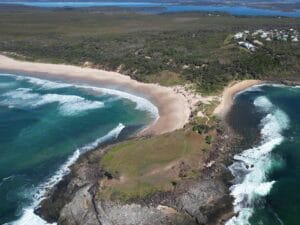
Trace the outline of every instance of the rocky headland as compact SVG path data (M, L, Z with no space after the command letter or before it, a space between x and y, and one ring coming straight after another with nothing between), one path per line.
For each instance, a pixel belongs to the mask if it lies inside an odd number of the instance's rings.
M223 122L218 131L217 138L207 159L204 167L198 171L197 177L193 179L184 179L185 165L183 164L180 171L183 177L181 182L174 184L174 190L167 192L159 192L145 198L132 199L126 202L116 200L104 199L101 196L101 181L104 179L114 179L112 174L104 170L99 162L101 158L112 146L108 146L104 148L95 150L82 155L78 161L71 168L71 173L52 190L36 211L39 215L49 222L57 222L63 225L88 224L93 225L98 224L107 225L114 224L127 225L189 224L222 224L233 215L232 204L232 200L228 188L230 184L231 176L227 168L233 155L238 149L233 147L239 140L238 136L233 134L233 131Z

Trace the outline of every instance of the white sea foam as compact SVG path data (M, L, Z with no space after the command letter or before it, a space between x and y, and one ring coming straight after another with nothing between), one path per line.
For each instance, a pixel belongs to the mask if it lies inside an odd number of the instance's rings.
M21 218L16 221L7 223L3 224L5 225L56 225L56 223L48 223L34 213L34 207L30 207L23 209L23 210Z
M81 148L80 151L82 153L88 151L97 147L102 143L107 141L113 139L113 140L118 138L118 137L121 132L125 127L124 125L120 123L118 126L111 131L105 136L95 140L95 141Z
M53 176L52 176L45 182L38 186L35 190L34 201L31 205L27 207L22 210L22 216L16 221L11 222L4 225L51 225L45 221L38 216L34 212L34 208L38 206L38 205L45 197L45 195L49 189L56 185L62 178L70 172L69 168L79 157L81 153L91 150L99 146L100 144L110 140L114 140L117 139L121 132L125 127L121 122L120 124L109 132L104 136L98 139L93 142L82 147L76 150L60 168L56 172ZM51 224L55 225L56 223Z
M79 96L73 95L50 94L46 94L42 95L37 93L32 92L32 89L26 88L18 88L18 89L3 94L2 96L7 97L1 103L10 107L28 107L35 108L42 105L53 103L59 103L59 110L62 114L67 116L70 115L74 115L82 112L88 110L100 108L104 106L104 103L97 101L91 101Z
M265 84L265 86L279 87L291 87L288 85L282 84L270 83L269 84Z
M92 149L104 142L111 139L116 139L124 128L124 124L119 124L116 128L109 132L108 134L81 148L76 150L72 156L67 161L52 177L38 187L36 191L33 204L23 209L21 218L5 225L50 225L33 213L36 206L37 207L40 202L44 197L47 190L52 187L60 181L62 177L69 173L69 166L75 162L81 153ZM78 96L72 96L53 94L46 94L42 95L35 93L33 93L31 89L17 89L17 90L6 93L6 97L11 97L0 103L7 103L11 107L15 107L15 105L30 104L34 107L45 104L56 102L60 103L60 108L63 113L69 114L74 112L78 112L78 110L84 110L102 107L103 103L96 101L89 101ZM137 110L148 111L156 121L159 117L159 109L147 99L117 90L81 85L66 84L62 83L49 81L36 78L19 76L10 74L0 74L6 76L13 76L20 80L25 80L35 85L40 86L40 88L45 90L69 87L74 87L88 89L95 91L129 100L135 103Z
M83 111L100 108L104 106L104 103L103 103L99 101L93 101L87 100L79 96L71 95L50 94L44 94L46 95L42 95L40 99L34 104L34 106L38 106L42 105L56 102L60 105L59 109L63 115L74 115Z
M260 96L255 99L253 104L260 110L267 115L261 120L261 136L262 140L259 145L244 151L234 157L235 161L229 168L235 178L235 184L230 188L231 194L234 198L234 207L235 211L238 215L230 219L225 225L250 225L249 220L253 213L255 203L259 198L267 195L270 191L275 182L276 181L269 181L267 176L273 165L271 154L272 150L281 143L285 139L282 135L283 130L287 129L289 124L289 118L283 111L273 105L266 96Z
M283 84L269 83L264 83L260 84L257 84L245 89L240 91L241 92L237 92L234 96L234 99L239 96L239 95L244 93L247 92L264 92L264 90L262 88L266 86L273 87L277 87L294 88L300 88L300 86L291 86Z
M152 117L152 118L156 120L154 122L158 120L159 116L159 112L158 108L147 99L125 92L118 90L97 87L86 85L69 84L67 83L57 82L26 76L22 76L11 74L0 74L0 76L9 76L14 77L19 80L24 80L30 83L38 86L39 88L47 90L54 89L69 87L74 87L86 89L90 89L98 92L111 95L121 97L119 98L127 99L135 103L136 105L136 109L138 110L145 111L149 112Z
M3 94L4 97L8 97L12 99L26 100L35 99L39 97L40 95L35 93L31 93L32 89L26 88L19 88L13 91L10 91Z
M45 90L59 89L64 88L71 87L74 85L68 83L52 81L38 78L27 76L22 76L13 74L5 73L0 73L0 76L4 76L13 77L17 80L20 81L25 81L33 85L37 86L37 88Z
M238 92L236 93L235 94L233 98L235 100L237 97L245 92L262 92L262 88L260 87L262 87L266 84L256 84L258 85L254 85Z
M240 95L246 92L263 92L263 91L262 87L266 85L269 85L267 84L257 84L255 85L254 85L238 92L236 93L235 94L233 98L234 100Z
M252 225L249 222L249 220L253 213L253 208L249 208L245 207L242 211L240 211L238 216L235 216L230 219L225 225Z
M117 90L104 88L95 87L85 86L80 86L78 87L87 88L91 88L95 91L98 91L102 93L112 95L119 96L122 98L127 99L135 103L136 105L136 107L135 107L137 110L146 111L150 112L153 118L158 119L159 117L159 112L158 108L154 105L148 100L144 98L125 92Z
M253 104L260 110L262 110L266 112L270 111L272 109L273 105L269 100L269 99L264 96L259 96L261 97L257 97L254 101Z
M55 82L38 78L23 76L17 76L17 79L20 80L24 80L32 84L37 86L41 89L47 90L56 89L71 87L73 86L70 84L59 82Z

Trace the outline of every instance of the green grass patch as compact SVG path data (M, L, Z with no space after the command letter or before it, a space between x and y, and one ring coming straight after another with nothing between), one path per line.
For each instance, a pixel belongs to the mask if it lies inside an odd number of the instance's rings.
M205 151L202 149L210 149L211 144L204 139L208 134L203 136L190 130L180 130L172 133L138 140L131 140L120 144L114 147L105 154L100 163L103 168L117 178L108 185L103 192L104 196L112 198L118 198L122 200L126 200L134 198L146 197L159 191L166 191L172 189L174 181L179 181L182 179L179 175L182 169L182 162L184 162L186 175L185 178L190 178L195 177L195 173L201 164L203 164L208 155L209 151ZM215 135L211 131L208 135Z
M169 163L177 159L188 157L192 154L198 154L202 146L202 136L192 132L180 130L173 133L139 140L132 140L118 145L112 148L103 158L101 162L105 169L113 173L118 172L126 176L142 176L151 171L155 166L165 166Z

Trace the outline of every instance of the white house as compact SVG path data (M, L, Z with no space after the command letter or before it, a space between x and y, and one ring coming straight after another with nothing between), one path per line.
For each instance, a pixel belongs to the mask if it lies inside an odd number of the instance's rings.
M237 39L242 39L244 37L244 33L243 32L239 32L234 35L234 39L239 40Z
M255 51L255 46L252 44L248 42L241 41L237 43L240 44L238 45L252 51Z

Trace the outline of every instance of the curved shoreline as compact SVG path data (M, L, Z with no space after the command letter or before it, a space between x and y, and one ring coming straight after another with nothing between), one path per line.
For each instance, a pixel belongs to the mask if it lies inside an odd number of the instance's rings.
M241 151L234 155L232 164L228 167L235 180L230 187L231 196L235 197L233 203L235 215L224 224L226 225L241 224L248 223L254 212L256 201L268 195L276 181L265 176L270 169L267 164L271 157L270 156L275 147L281 145L285 138L283 134L282 134L284 130L288 129L290 121L288 115L277 106L272 104L272 103L263 91L259 94L254 94L253 107L264 113L260 118L256 125L260 135L255 144L252 143L241 149ZM260 82L260 85L255 85L255 87L273 86L276 87L286 87L287 85L282 82ZM246 94L252 91L247 88L235 94L235 96L241 93ZM249 115L247 116L242 116L242 119L247 119ZM245 133L241 136L245 139ZM240 168L244 168L242 174ZM238 112L239 115L242 112ZM246 185L249 188L245 188Z
M64 79L72 81L82 82L96 86L104 87L131 93L135 95L143 97L149 100L158 107L159 113L159 119L154 123L149 125L145 130L140 133L142 135L155 135L170 132L184 127L185 124L188 123L191 111L188 101L184 96L176 92L171 88L161 86L157 84L152 84L142 83L132 79L128 76L115 72L110 72L102 70L79 67L80 66L65 65L42 63L28 62L16 60L2 55L0 55L0 70L12 71L35 74L37 77L42 78Z
M16 60L0 54L0 70L11 72L24 73L30 73L39 78L46 79L66 80L76 84L76 82L84 83L88 85L111 89L119 91L125 92L145 98L153 103L159 109L159 118L138 134L141 135L156 135L171 132L175 130L183 128L189 121L190 116L195 105L195 102L193 102L181 93L170 87L165 87L158 84L148 83L143 83L135 80L126 75L120 73L70 65L32 62L22 61ZM212 113L222 119L224 119L230 110L234 102L234 98L236 94L247 89L252 86L264 83L264 81L258 80L245 80L241 81L234 81L227 86L223 91L220 97L220 103ZM198 99L200 101L204 100Z
M234 103L234 99L237 94L241 92L245 91L249 88L256 85L264 83L264 81L258 80L242 80L244 81L237 82L233 82L227 86L224 90L222 94L221 100L219 105L215 108L214 113L216 115L222 119L224 119L229 112Z

